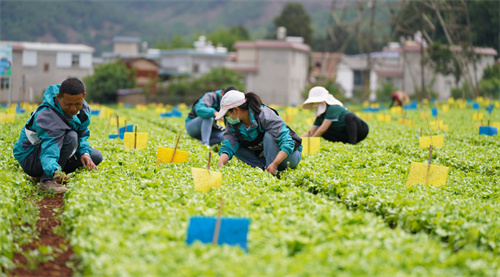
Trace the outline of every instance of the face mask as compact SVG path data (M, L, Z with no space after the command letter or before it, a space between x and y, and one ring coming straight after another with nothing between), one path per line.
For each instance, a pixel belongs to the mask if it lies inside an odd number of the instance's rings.
M240 119L239 118L233 119L229 116L227 116L225 117L228 122L229 123L233 125L240 123Z

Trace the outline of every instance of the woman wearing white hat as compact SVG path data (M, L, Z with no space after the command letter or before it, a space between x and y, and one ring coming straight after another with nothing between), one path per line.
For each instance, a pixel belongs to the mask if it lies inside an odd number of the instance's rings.
M288 127L280 116L272 109L263 105L259 96L251 92L245 94L236 90L226 92L222 98L221 103L221 108L215 119L217 120L225 116L226 127L222 144L219 153L220 158L218 164L221 168L234 156L253 167L258 167L269 172L274 175L279 171L286 169L287 167L294 168L299 164L302 156L302 152L301 138L292 130Z
M308 99L304 102L303 107L306 109L315 109L315 115L316 119L313 125L307 132L303 134L303 137L321 137L334 142L341 142L353 144L356 144L365 139L369 131L368 125L353 113L343 106L343 104L327 91L324 87L316 86L309 91Z

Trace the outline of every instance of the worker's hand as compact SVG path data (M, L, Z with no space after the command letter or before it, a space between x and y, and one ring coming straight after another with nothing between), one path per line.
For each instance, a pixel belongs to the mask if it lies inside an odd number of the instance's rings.
M214 113L214 117L217 117L218 113L216 110Z
M67 184L65 183L69 182L69 176L68 178L65 174L58 170L57 169L54 173L54 180L61 184Z
M89 171L91 171L95 169L97 170L97 166L94 163L89 155L85 154L83 155L82 155L80 159L83 166Z
M274 165L274 163L270 163L272 164L268 165L267 169L266 167L267 172L271 173L273 175L277 174L276 173L276 171L277 165Z

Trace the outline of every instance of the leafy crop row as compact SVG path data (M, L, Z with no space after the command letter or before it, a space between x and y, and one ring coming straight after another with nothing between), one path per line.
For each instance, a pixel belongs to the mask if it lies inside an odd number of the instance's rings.
M482 162L473 158L467 172L452 168L445 188L404 187L410 161L425 161L427 151L419 148L414 129L395 123L370 122L371 134L361 145L353 146L322 141L321 153L304 156L298 169L286 171L279 179L234 159L221 169L216 167L217 159L212 159L211 169L223 173L223 184L220 190L212 190L205 194L194 190L190 167L206 168L208 150L186 135L183 118L161 118L151 110L140 112L134 109L117 108L116 112L127 119L127 124L137 124L139 132L149 132L148 148L125 152L122 141L107 139L109 133L116 133L116 126L109 126L109 120L94 117L91 127L91 145L101 150L105 158L98 171L88 172L82 170L74 174L65 197L65 210L63 214L63 226L80 261L79 265L83 275L181 276L206 275L240 276L285 275L443 275L500 275L500 266L496 252L487 250L486 244L471 244L459 231L470 231L470 238L474 237L471 225L476 224L480 233L497 228L498 211L485 212L488 205L497 210L498 191L493 188L487 173L496 171L494 161L480 170L474 169ZM248 253L236 247L195 244L188 246L185 242L189 217L201 215L216 216L221 195L225 199L224 216L250 218ZM190 151L190 161L180 164L155 164L158 146L173 148L179 132L183 134L178 149ZM440 164L445 159L457 159L461 156L446 146L434 152L434 162ZM291 125L300 134L307 128L304 117L296 116ZM23 172L11 161L10 173L27 187ZM451 130L449 136L473 140L475 135L456 134ZM17 122L6 127L16 129L9 136L16 136L22 123ZM463 245L454 249L447 246L455 240ZM448 232L445 242L435 233ZM486 149L490 142L485 138L479 138ZM24 190L13 183L6 183L20 192ZM466 184L478 189L462 190ZM484 211L475 211L476 207L485 207ZM4 157L12 155L2 150ZM473 220L474 215L485 218ZM488 238L497 238L492 233Z

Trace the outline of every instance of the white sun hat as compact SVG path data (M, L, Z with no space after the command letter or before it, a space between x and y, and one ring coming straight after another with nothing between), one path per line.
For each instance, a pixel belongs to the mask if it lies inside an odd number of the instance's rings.
M221 108L216 117L215 116L215 120L218 120L225 116L228 110L239 106L245 103L246 101L245 94L239 91L235 90L231 90L227 92L226 92L222 98L221 101Z
M323 87L319 86L318 86L311 88L309 92L308 97L304 103L303 104L303 108L308 109L312 109L315 103L316 104L325 103L329 105L336 105L343 106L343 103L338 100L332 95Z

